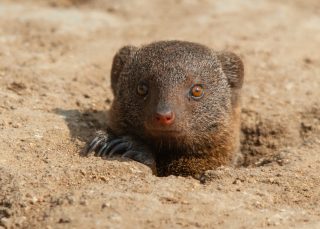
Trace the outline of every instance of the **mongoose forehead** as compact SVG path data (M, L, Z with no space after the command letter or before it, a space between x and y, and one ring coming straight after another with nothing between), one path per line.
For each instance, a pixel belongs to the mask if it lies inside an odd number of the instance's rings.
M192 81L200 80L204 81L227 80L223 75L222 68L217 56L213 51L202 45L188 42L174 41L168 41L164 42L157 42L142 47L133 52L134 53L132 59L128 61L124 68L123 73L119 75L119 78L124 78L127 76L121 77L121 75L130 75L130 78L125 78L132 82L143 79L147 79L154 82L160 87L165 88L171 86L178 86L178 84L188 81L192 84ZM117 89L121 89L120 85Z
M214 58L214 53L209 49L201 45L185 42L172 41L170 42L163 42L153 43L137 50L134 59L134 63L131 68L143 75L153 77L153 79L157 81L164 80L186 80L186 76L200 77L200 75L206 75L216 71L219 75L221 68L217 58Z
M142 141L154 157L157 164L157 170L163 174L191 174L196 171L191 164L201 164L201 171L208 168L212 168L231 161L233 154L237 151L239 130L240 102L240 91L243 81L243 64L239 57L232 53L224 52L217 52L203 45L195 43L182 41L159 41L140 47L126 46L120 49L114 58L111 74L112 89L114 93L114 100L110 112L108 128L115 136L129 136Z

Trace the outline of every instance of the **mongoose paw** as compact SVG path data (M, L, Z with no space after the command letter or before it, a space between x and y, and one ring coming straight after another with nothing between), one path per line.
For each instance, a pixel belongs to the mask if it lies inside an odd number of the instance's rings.
M153 166L155 162L153 156L147 148L147 147L141 144L127 136L120 137L116 137L110 136L103 132L99 131L96 136L88 145L85 151L85 155L90 155L93 151L95 156L106 158L110 158L114 156L120 156L123 158L128 158L150 166Z

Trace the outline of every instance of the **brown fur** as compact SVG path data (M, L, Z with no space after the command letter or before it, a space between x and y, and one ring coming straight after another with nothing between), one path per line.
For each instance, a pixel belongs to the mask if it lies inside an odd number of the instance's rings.
M117 136L130 136L144 145L149 149L148 153L155 159L157 174L163 176L172 174L177 175L195 175L222 165L228 165L232 164L239 147L240 105L240 94L243 81L243 64L239 57L232 53L224 52L216 52L200 44L180 41L162 41L149 44L140 48L129 46L124 47L115 55L111 73L112 89L115 97L110 112L110 118L108 128ZM173 110L176 117L174 122L171 126L160 129L178 131L170 133L154 130L152 119L155 111ZM202 84L205 92L203 98L196 100L189 97L188 90L194 84ZM139 97L136 92L137 85L142 80L147 83L149 88L149 94L144 98Z

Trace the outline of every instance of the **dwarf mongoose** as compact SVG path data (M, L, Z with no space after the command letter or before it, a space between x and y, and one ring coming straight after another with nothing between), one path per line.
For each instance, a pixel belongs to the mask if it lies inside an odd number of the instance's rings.
M213 169L223 165L231 165L239 149L240 103L240 95L244 74L243 63L237 55L229 52L216 52L206 46L196 43L181 41L159 41L140 47L126 46L120 49L114 58L111 73L111 83L114 99L110 111L110 115L106 132L98 132L97 136L87 146L86 155L94 151L96 156L108 157L118 155L132 159L148 165L153 168L156 174L160 176L175 175L187 176L200 174L206 170Z

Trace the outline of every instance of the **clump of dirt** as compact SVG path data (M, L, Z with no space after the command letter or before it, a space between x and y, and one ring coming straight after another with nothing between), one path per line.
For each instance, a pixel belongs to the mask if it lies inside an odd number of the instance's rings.
M16 226L21 226L21 223L18 221L22 219L18 217L20 214L20 208L21 198L19 190L18 185L15 180L14 176L7 172L4 168L0 168L0 175L1 173L0 182L0 226L8 228Z
M241 129L242 133L241 142L241 152L243 157L240 165L247 167L248 166L259 166L274 162L281 164L285 161L284 154L285 149L289 147L297 146L302 143L299 134L298 121L288 117L264 117L260 114L258 112L244 109L242 113L242 124Z
M50 6L57 7L65 7L78 6L80 5L89 3L93 1L94 0L49 0L48 3Z
M307 141L313 138L315 137L313 136L319 136L320 134L320 105L314 105L314 106L305 112L303 112L301 116L300 129L300 134L301 138L305 141Z
M319 135L320 125L320 118L319 105L315 105L311 108L306 108L306 111L301 114L294 117L274 117L272 120L269 116L264 119L262 115L255 111L244 109L242 112L242 125L241 129L242 133L241 140L241 152L242 156L237 166L262 166L271 163L277 163L281 165L288 162L288 148L297 147L302 144L315 139L315 136Z
M27 88L25 84L21 82L13 82L6 88L10 90L11 90L20 95L21 95L22 91L26 90L26 88Z

